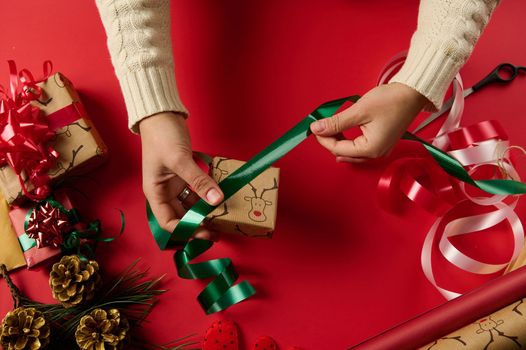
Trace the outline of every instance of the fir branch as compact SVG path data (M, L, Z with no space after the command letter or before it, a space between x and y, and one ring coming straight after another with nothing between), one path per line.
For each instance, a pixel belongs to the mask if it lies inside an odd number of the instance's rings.
M34 308L43 313L52 326L53 330L53 349L69 349L76 348L75 331L82 317L99 308L105 309L116 308L129 320L132 331L130 349L155 350L188 350L197 349L198 342L190 340L193 335L187 336L162 345L153 344L139 338L133 330L143 322L149 314L157 301L157 297L163 294L167 290L158 288L165 275L154 279L148 278L149 269L141 270L137 267L138 259L122 272L103 286L102 291L94 300L89 303L65 309L61 304L47 304L34 301L23 295L11 281L7 273L2 274L10 286L13 298L21 306Z

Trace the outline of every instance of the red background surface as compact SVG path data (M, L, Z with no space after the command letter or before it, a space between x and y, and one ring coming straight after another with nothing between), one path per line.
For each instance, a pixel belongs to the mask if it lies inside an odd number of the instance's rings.
M243 341L248 347L259 334L273 335L283 349L294 344L309 349L343 349L445 301L430 285L420 269L420 250L425 234L435 218L416 208L399 217L381 211L376 200L376 183L383 169L392 158L408 154L411 148L400 146L391 158L359 166L340 165L311 138L279 162L282 171L277 229L272 240L260 240L228 235L207 256L232 256L242 277L250 280L258 290L258 296L218 315L205 316L195 300L204 283L177 279L171 251L159 252L148 230L145 218L140 172L140 139L127 130L125 108L106 47L104 32L93 1L3 1L0 16L0 63L11 58L38 74L43 60L51 58L56 68L71 79L81 93L88 110L110 148L111 156L106 165L90 175L91 180L76 184L90 194L91 201L78 204L90 215L101 218L109 230L118 228L116 207L126 211L127 233L117 242L100 248L100 260L108 272L118 271L140 256L154 275L167 274L165 285L168 289L146 326L152 338L162 341L193 333L203 334L209 323L219 318L231 318L240 324ZM368 91L375 83L378 72L392 55L407 47L417 19L418 1L368 1L334 0L304 1L177 1L172 6L174 52L178 82L182 97L192 114L189 120L195 149L247 160L322 102L328 99ZM461 70L467 87L472 85L502 61L526 65L524 1L508 0L500 5L468 64ZM467 100L464 125L492 117L502 121L513 143L525 146L526 79L522 78L507 86L492 86ZM45 267L32 271L20 270L12 277L30 297L51 302ZM0 283L0 315L11 307L5 283ZM523 201L516 210L522 218L526 212ZM8 83L7 63L1 81Z

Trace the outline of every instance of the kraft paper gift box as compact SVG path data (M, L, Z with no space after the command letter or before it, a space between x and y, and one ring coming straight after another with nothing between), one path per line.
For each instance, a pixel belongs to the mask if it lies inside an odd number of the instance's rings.
M40 109L46 117L54 113L74 113L74 122L55 130L56 135L50 144L59 154L59 158L48 173L51 181L60 180L65 174L76 175L90 170L98 165L104 160L107 150L105 145L84 109L77 92L70 81L60 73L56 73L38 85L43 89L42 95L38 100L31 103ZM5 166L0 169L0 191L10 204L22 202L23 194L18 177L12 168ZM26 180L26 184L29 191L33 189L32 184Z
M241 234L252 237L262 237L271 238L275 228L276 222L279 178L279 169L274 167L270 167L247 185L242 188L207 216L204 222L206 227L216 231ZM214 157L210 165L210 174L215 181L219 182L245 163L241 161L222 157Z
M61 247L47 246L38 248L35 246L23 252L24 257L28 268L34 267L36 265L51 258L58 256L62 253ZM25 225L26 216L29 210L33 208L35 204L30 206L18 207L12 207L8 214L17 237L20 237L25 234L24 223ZM68 196L62 191L61 191L54 194L56 199L64 208L69 210L73 208L72 204ZM20 246L18 238L17 242Z
M11 224L8 213L9 211L7 202L0 195L0 264L6 265L8 271L27 265L16 234Z

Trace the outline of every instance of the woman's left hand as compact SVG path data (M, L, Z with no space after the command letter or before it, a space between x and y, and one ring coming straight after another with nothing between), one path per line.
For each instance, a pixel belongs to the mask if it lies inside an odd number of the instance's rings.
M336 162L361 162L368 159L380 157L386 155L406 130L417 115L429 101L417 91L401 83L392 83L373 88L349 108L329 118L323 119L311 124L311 129L320 144L336 156ZM362 134L354 139L346 139L342 133L355 126L360 126Z

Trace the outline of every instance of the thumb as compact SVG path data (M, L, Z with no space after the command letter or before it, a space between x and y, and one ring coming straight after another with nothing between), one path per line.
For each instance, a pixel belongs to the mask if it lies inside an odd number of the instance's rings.
M351 107L341 112L336 114L331 117L319 120L311 124L311 129L314 134L321 136L330 136L338 134L358 124L358 119L357 114L352 107Z
M203 199L208 203L212 205L216 205L220 204L224 197L223 193L215 181L198 166L194 161L191 156L190 156L179 162L171 169L179 176Z

